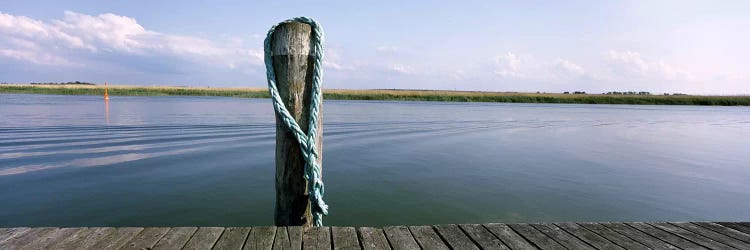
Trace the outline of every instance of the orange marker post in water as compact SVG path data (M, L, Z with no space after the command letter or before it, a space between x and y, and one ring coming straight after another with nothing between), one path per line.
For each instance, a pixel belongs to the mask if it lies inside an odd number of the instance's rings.
M109 100L108 92L107 83L106 81L105 83L105 87L104 98L105 100Z

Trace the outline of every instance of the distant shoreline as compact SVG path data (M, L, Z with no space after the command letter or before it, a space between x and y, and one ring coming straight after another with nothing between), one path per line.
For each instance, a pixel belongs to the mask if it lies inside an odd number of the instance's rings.
M358 90L326 89L324 93L324 99L337 100L383 100L406 101L481 102L534 103L602 104L673 105L746 106L750 106L750 96L709 96L687 95L624 95L590 94L529 93L427 90ZM197 87L157 87L135 86L109 86L108 94L112 96L214 96L248 98L270 98L266 88L219 88ZM104 95L104 86L98 85L58 85L2 84L0 88L0 93L43 94L74 95Z

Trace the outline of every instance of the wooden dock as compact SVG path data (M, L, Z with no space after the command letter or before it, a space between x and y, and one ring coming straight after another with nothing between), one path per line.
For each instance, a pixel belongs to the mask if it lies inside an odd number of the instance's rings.
M750 249L750 222L636 222L632 223L549 223L527 224L453 224L429 226L392 226L380 228L366 227L323 227L304 230L299 227L146 227L101 227L67 228L42 227L38 228L0 228L0 249L478 249Z

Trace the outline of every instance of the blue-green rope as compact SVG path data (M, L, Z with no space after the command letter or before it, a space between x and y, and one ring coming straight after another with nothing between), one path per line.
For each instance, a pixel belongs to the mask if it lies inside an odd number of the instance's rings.
M264 41L264 56L269 90L275 111L284 123L287 128L294 134L301 148L302 153L306 162L304 172L304 177L307 182L307 188L313 216L314 226L322 226L322 216L328 214L328 206L323 202L324 186L321 177L321 167L317 163L319 154L316 148L316 140L319 108L322 101L321 89L322 77L323 44L324 36L321 26L315 20L305 17L297 17L279 23L271 27ZM273 34L277 26L283 24L292 22L299 22L308 24L312 27L313 41L314 45L310 53L314 57L312 81L311 100L309 114L308 132L304 133L300 127L291 115L283 103L276 86L276 78L273 66L271 45Z

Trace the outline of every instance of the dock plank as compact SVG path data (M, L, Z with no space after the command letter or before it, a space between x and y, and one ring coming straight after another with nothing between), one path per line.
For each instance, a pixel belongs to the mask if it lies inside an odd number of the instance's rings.
M50 245L49 248L54 249L76 249L76 248L80 249L81 242L85 239L93 235L97 228L83 228L77 231L65 239L55 244ZM114 228L111 229L114 231Z
M608 240L621 247L626 249L641 250L646 250L651 249L646 246L626 236L614 231L610 229L605 226L598 223L576 223L586 229L587 229L596 234L607 239Z
M3 236L13 231L15 229L13 228L0 228L0 238L1 240Z
M356 230L354 227L331 227L331 232L333 240L333 246L334 250L347 250L360 249L360 246Z
M566 248L554 240L543 233L536 229L532 226L528 224L508 224L512 229L532 243L537 247L545 250L549 249L554 250L562 250Z
M750 244L714 231L688 222L677 222L675 223L669 223L671 224L700 235L704 236L713 240L738 249L750 249Z
M210 249L214 246L222 234L225 228L219 227L199 227L193 235L187 242L183 248L187 250Z
M422 249L426 249L447 250L449 249L434 229L430 226L410 226L409 229L414 238Z
M18 249L22 247L33 243L39 239L46 236L56 230L58 228L47 227L42 228L32 228L16 235L14 237L7 239L0 244L0 249Z
M577 249L594 250L594 248L590 246L586 243L580 240L574 236L568 233L564 230L553 224L547 223L539 223L537 224L530 224L535 228L548 236L565 247L569 249Z
M388 227L384 227L383 229L388 240L391 246L394 250L419 249L419 245L415 240L408 228L404 226L390 226Z
M148 227L143 230L124 245L121 249L150 249L171 229L168 227Z
M323 249L330 250L331 248L330 227L313 227L304 230L303 235L303 240L302 245L303 249L308 250L325 250Z
M479 249L466 234L462 231L458 225L452 224L447 224L443 225L438 225L434 226L436 230L442 237L446 242L452 249L458 249L477 250Z
M277 250L291 250L292 248L291 241L290 241L288 232L286 227L277 227L274 240L272 249Z
M243 249L248 250L272 250L273 244L276 234L276 226L261 226L259 227L254 227L250 233Z
M508 250L511 249L507 246L500 240L496 237L483 226L479 224L462 224L458 226L475 242L483 249L486 250L493 249Z
M386 250L391 248L387 239L382 229L379 228L365 227L358 228L359 235L362 245L363 250Z
M747 222L669 222L577 223L567 222L563 223L465 224L452 224L428 226L390 226L382 228L362 227L316 227L312 228L263 226L259 227L180 227L116 228L112 227L66 228L43 227L37 228L0 228L0 249L218 249L298 250L302 249L343 250L366 249L370 250L411 249L434 249L438 250L457 249L602 249L607 250L642 249L750 249L750 235L737 229L746 230Z
M30 244L23 247L29 249L48 249L52 246L66 239L71 236L75 233L84 229L85 228L59 228L47 234L46 236L40 237Z
M141 227L122 227L120 228L111 228L115 230L108 234L104 235L97 235L101 237L93 239L95 242L93 246L89 249L119 249L139 233L145 229Z
M221 236L212 249L223 250L238 250L242 249L251 229L250 227L227 227Z
M29 230L31 230L32 229L27 227L23 227L21 228L10 228L10 230L7 230L4 234L0 235L0 244L1 244L7 240L14 238L24 233Z
M629 226L622 223L601 223L604 225L613 230L634 240L650 248L655 249L680 249L673 245L652 236L634 228Z
M506 245L512 249L521 249L523 250L538 249L529 242L510 228L507 224L492 223L487 224L482 225Z
M646 223L638 222L630 222L625 224L645 233L650 235L659 239L667 242L682 249L688 250L689 249L706 249L706 248L692 242L670 233L652 226Z
M746 234L750 234L750 227L748 227L738 223L726 222L716 222L719 224L723 226L731 228L738 231L742 232Z
M555 225L581 240L598 249L615 250L619 250L623 249L623 248L611 242L605 238L587 229L582 227L577 224L568 222L569 223L555 223Z
M295 226L291 227L288 227L287 230L291 245L293 249L297 250L302 249L303 231L302 227L300 226Z
M707 222L693 222L693 224L700 226L733 238L750 244L750 235L736 230L731 228L725 227L721 225L715 223Z
M704 247L711 249L732 249L727 245L723 244L714 240L701 235L671 224L664 222L659 222L657 223L645 223L647 224L681 237L690 241L698 244Z
M154 245L153 249L158 250L182 249L197 230L197 227L173 227Z
M0 228L0 243L1 243L7 239L13 237L19 233L20 233L26 230L29 230L29 228Z

